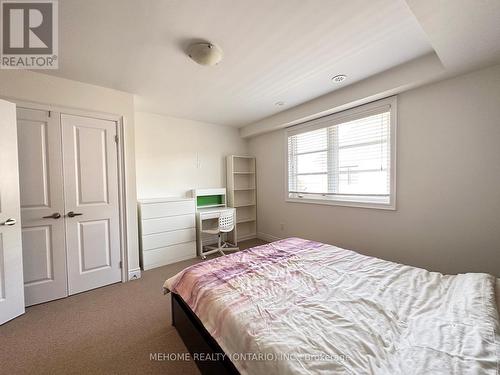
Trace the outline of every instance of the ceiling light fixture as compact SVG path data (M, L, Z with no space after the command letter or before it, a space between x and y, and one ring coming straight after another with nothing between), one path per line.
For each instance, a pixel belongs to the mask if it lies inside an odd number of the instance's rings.
M333 82L338 84L341 83L347 79L347 76L343 74L339 74L341 75L337 75L332 78L332 80Z
M188 55L192 60L201 65L208 66L212 66L218 64L222 60L223 54L222 50L214 44L206 42L207 43L196 43L189 46L187 51Z

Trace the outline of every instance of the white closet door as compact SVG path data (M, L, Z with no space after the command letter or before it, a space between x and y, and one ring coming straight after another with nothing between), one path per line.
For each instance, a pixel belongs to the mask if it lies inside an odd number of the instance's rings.
M121 281L120 257L119 219L117 160L117 149L115 141L116 123L112 121L69 115L61 115L62 131L64 175L66 219L65 218L66 232L69 295L112 283Z
M0 100L0 325L24 313L24 299L22 258L20 216L19 185L16 125L16 109L15 104Z
M48 111L17 108L17 120L22 227L23 255L25 296L26 306L40 303L60 298L67 296L66 256L64 226L64 205L60 123L58 113L52 112L50 118Z

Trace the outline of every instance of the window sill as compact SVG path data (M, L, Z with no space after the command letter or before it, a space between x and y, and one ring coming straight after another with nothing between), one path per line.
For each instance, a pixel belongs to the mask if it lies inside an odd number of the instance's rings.
M395 211L396 207L395 203L386 203L368 202L364 202L344 200L322 199L300 198L296 198L286 197L285 202L296 203L317 204L322 205L339 206L361 208L375 209L386 210L390 210Z

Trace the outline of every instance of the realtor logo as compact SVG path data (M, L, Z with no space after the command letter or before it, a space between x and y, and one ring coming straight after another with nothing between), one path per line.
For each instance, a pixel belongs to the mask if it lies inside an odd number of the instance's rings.
M1 45L0 68L5 69L58 69L58 5L57 0L0 0L1 18Z

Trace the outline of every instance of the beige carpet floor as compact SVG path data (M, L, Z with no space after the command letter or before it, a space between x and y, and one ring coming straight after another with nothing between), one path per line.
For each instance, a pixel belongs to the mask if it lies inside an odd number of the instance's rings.
M0 327L0 374L199 374L196 365L190 361L150 361L150 353L187 353L186 348L171 323L170 297L162 294L163 281L188 266L201 260L194 259L143 272L141 280L124 283L115 284L58 300L27 308L26 313ZM239 243L242 249L262 244L261 240L252 240Z

